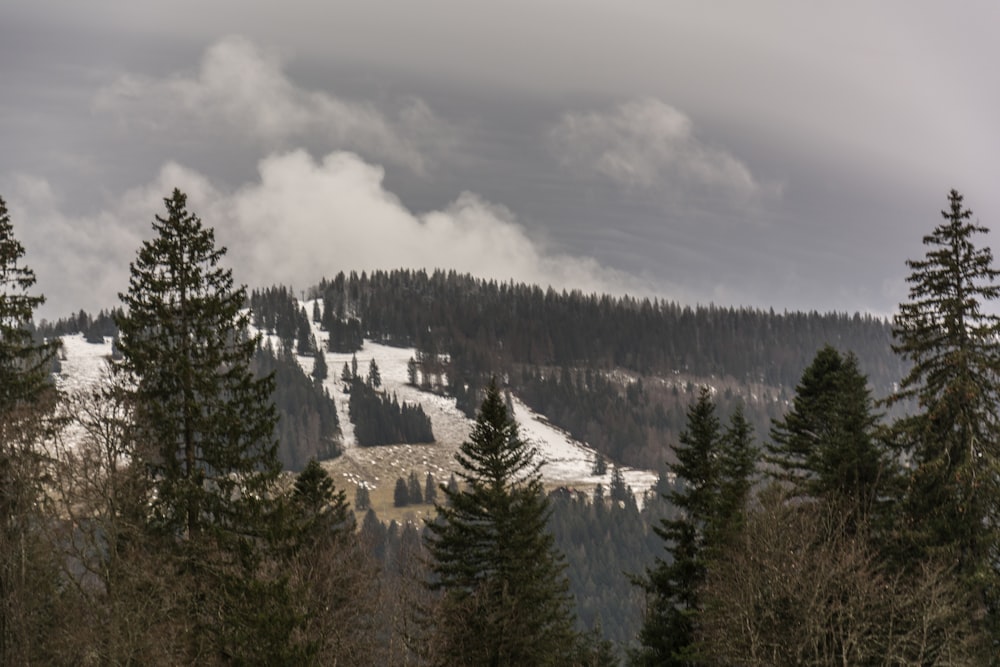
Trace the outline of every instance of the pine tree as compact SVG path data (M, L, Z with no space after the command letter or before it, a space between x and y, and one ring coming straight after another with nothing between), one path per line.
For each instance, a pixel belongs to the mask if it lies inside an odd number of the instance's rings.
M380 370L374 358L372 358L369 365L368 384L375 389L379 389L382 385Z
M879 445L877 435L879 416L874 410L867 379L859 370L856 357L852 354L842 355L830 345L823 347L803 373L791 409L784 419L775 421L771 433L773 442L768 447L767 461L775 466L775 477L791 484L794 493L844 503L851 511L866 515L872 508L889 475L889 463Z
M394 507L403 507L410 504L409 489L405 479L398 477L395 484L394 491Z
M441 613L435 618L437 657L442 664L513 665L561 665L570 662L575 640L562 558L554 549L552 536L545 527L549 512L534 448L520 438L516 422L509 418L502 396L495 383L490 384L468 441L464 441L456 458L463 470L458 474L466 484L461 492L445 487L446 505L436 505L437 519L428 525L427 545L433 559L431 567L435 577L430 587L443 593Z
M425 503L432 504L436 503L437 499L437 493L438 487L432 473L428 471L425 478L424 494L423 498Z
M995 558L1000 545L1000 475L1000 343L1000 318L985 307L1000 296L1000 287L990 248L975 246L975 238L989 229L971 221L972 211L963 208L963 197L953 189L949 195L949 209L942 212L944 221L922 240L928 248L924 259L908 261L910 293L893 320L894 350L913 365L890 402L916 398L919 411L894 425L898 443L913 463L907 500L909 524L920 549L951 561L975 594L980 609L995 610L1000 602L996 592L1000 587Z
M46 498L44 485L45 457L37 445L46 436L47 414L52 404L49 375L57 349L57 343L35 343L31 329L34 310L44 302L44 297L28 293L35 283L34 271L20 263L25 251L14 235L5 202L0 197L0 664L28 663L40 628L38 615L51 600L44 591L58 576L45 566L46 555L35 550L40 544L36 528L45 520L38 513Z
M312 376L317 382L321 383L328 377L328 368L323 350L316 348L316 351L314 355L314 363L312 372Z
M279 613L263 628L259 605L280 590L255 575L273 532L274 487L279 471L274 434L277 417L271 398L273 377L256 379L249 368L258 342L249 336L245 288L234 288L231 271L218 266L226 249L216 248L213 229L203 227L199 218L186 210L186 196L177 189L165 200L167 215L152 222L156 237L143 243L132 265L128 292L120 295L127 311L117 318L123 362L115 368L133 380L133 396L143 448L137 454L154 488L149 514L151 532L163 539L164 548L176 550L183 570L198 573L205 587L190 600L198 615L209 613L196 626L202 630L191 638L193 655L208 650L231 656L275 656L290 628L279 621Z
M641 647L631 655L634 664L686 666L698 663L697 620L701 606L700 589L705 580L708 559L739 525L756 459L756 451L752 444L752 432L741 411L737 410L725 432L721 427L709 389L702 386L696 402L688 408L686 429L681 434L675 452L677 463L671 467L677 478L677 485L667 493L667 500L679 511L677 518L665 519L654 530L666 543L671 556L670 561L659 559L637 583L645 590L647 598L646 617L639 636Z
M0 196L0 413L7 415L16 405L35 400L49 385L49 371L57 350L57 342L35 343L30 327L35 309L44 303L44 296L27 293L36 283L35 272L20 263L25 251L20 242L15 238L5 201Z
M424 501L423 493L419 479L414 471L411 471L407 480L408 496L410 504L422 504Z

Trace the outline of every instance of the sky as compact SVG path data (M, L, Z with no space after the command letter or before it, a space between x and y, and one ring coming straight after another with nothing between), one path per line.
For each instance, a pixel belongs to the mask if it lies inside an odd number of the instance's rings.
M992 72L1000 58L1000 5L992 1L948 3L909 0L872 2L593 0L363 2L288 0L278 3L236 1L4 0L0 12L0 191L46 303L37 314L49 318L113 307L128 284L128 266L174 187L188 194L188 207L213 229L238 282L256 287L280 283L302 290L340 271L402 268L440 268L564 289L655 297L685 304L889 314L907 297L906 260L924 255L921 239L937 225L951 188L959 189L980 224L994 228L1000 220L1000 80Z

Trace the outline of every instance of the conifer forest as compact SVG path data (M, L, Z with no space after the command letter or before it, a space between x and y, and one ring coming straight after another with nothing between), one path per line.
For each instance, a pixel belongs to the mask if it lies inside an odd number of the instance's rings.
M477 278L457 271L406 269L341 272L335 265L312 286L242 285L229 268L225 238L174 188L154 211L114 304L47 322L36 315L44 301L6 202L0 206L0 665L236 665L589 666L1000 665L1000 275L980 224L957 190L948 192L939 218L930 210L921 253L906 262L908 296L892 316L765 310L608 295ZM373 462L384 451L431 452L447 438L434 419L448 407L462 413L465 427L447 467L392 468L366 479L342 465L349 447ZM546 460L525 421L537 418L587 449L594 484L556 484L546 477ZM95 377L67 384L67 340L109 349ZM409 351L403 395L367 348L374 345ZM633 489L624 471L652 471L655 485Z

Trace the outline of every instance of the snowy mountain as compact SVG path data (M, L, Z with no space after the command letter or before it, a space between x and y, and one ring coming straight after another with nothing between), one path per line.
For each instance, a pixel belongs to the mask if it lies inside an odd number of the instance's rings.
M341 367L352 362L352 353L325 353L329 373L324 385L335 402L341 427L343 456L323 463L349 491L362 482L370 489L390 488L398 476L407 476L412 470L422 478L429 471L443 483L457 467L454 456L462 441L468 437L473 422L455 407L453 399L409 385L407 381L407 364L416 354L415 349L390 347L367 340L357 355L359 373L365 373L373 359L379 368L384 391L397 396L399 401L420 405L431 420L436 443L424 445L389 445L373 447L358 447L348 412L348 397L340 379ZM563 486L588 491L599 483L606 487L610 485L611 469L602 477L591 474L596 455L595 451L549 423L545 417L534 412L516 397L512 397L514 415L520 426L522 436L534 445L543 461L542 473L547 487ZM61 370L56 379L58 388L67 392L79 391L93 385L99 381L112 351L110 339L102 344L89 343L81 335L63 336ZM622 467L621 472L640 500L643 492L656 482L656 472ZM314 336L321 349L326 349L327 334L312 322ZM306 374L311 374L314 361L313 356L296 356ZM313 308L313 302L305 302L307 313ZM275 346L281 345L275 336L270 341Z

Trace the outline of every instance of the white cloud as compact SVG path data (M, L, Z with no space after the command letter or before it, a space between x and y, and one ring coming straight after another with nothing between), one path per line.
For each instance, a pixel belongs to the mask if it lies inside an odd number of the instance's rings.
M334 150L347 148L421 172L427 168L427 158L422 148L445 142L450 133L423 101L413 98L400 105L392 119L370 104L348 101L322 91L306 90L296 85L285 73L280 60L243 37L231 36L220 40L206 50L197 73L174 75L159 79L136 75L125 75L99 90L94 100L95 109L117 114L126 122L141 122L147 129L167 131L188 128L192 125L211 132L236 132L273 149L307 138L318 140Z
M238 282L256 286L278 283L304 288L340 271L400 268L452 269L484 277L594 292L653 294L650 282L599 265L595 260L550 253L527 235L509 210L465 192L443 210L419 214L409 211L383 184L383 170L348 152L335 152L318 161L302 150L270 155L259 163L259 179L230 192L222 192L199 173L175 164L166 164L150 184L127 191L95 215L73 217L63 213L47 182L22 176L13 183L12 220L28 251L26 262L35 269L41 290L50 298L43 316L62 316L81 307L90 310L117 305L117 293L127 289L128 268L142 240L150 236L153 216L163 212L163 200L176 186L188 194L188 208L216 230L216 243L230 247L228 261Z
M725 151L707 144L696 136L691 119L679 110L658 100L646 98L623 103L610 112L566 113L549 132L550 145L557 158L566 166L586 173L597 174L625 186L664 190L676 193L694 189L708 189L714 192L737 197L757 196L765 190L742 161Z

